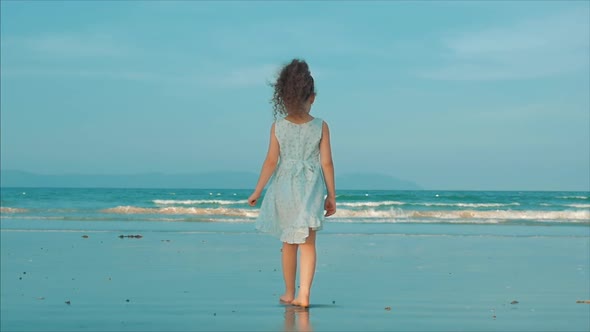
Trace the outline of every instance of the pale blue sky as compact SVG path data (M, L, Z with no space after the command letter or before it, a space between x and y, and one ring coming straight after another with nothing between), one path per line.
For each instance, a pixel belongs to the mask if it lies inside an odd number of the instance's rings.
M271 90L266 84L280 66L296 56L307 60L316 79L318 95L312 114L326 120L331 127L336 173L377 172L416 182L426 189L553 190L590 190L590 1L386 2L197 2L1 1L1 164L2 168L53 174L74 173L115 174L145 172L202 172L221 170L258 172L266 152L272 115L270 105Z

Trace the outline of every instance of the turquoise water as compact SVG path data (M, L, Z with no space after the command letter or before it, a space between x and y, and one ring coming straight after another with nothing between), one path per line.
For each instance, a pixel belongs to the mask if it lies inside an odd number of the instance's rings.
M337 196L338 213L328 221L339 223L384 223L487 224L555 225L590 224L590 192L544 192L448 191L378 191L340 190ZM1 188L0 217L4 219L104 221L173 221L196 222L253 222L258 214L258 208L249 207L246 201L251 190L187 189L153 189L55 188Z

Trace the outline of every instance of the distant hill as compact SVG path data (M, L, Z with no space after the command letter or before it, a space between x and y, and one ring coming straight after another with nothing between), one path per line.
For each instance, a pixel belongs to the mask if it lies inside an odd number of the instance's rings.
M54 175L47 175L15 170L2 170L0 174L0 187L79 187L128 188L204 188L227 189L249 189L254 187L258 178L258 174L250 172L219 172L170 174L160 173L146 173L123 175L72 174ZM423 189L413 182L397 179L388 175L365 173L345 174L336 177L337 189L381 190L408 190Z
M353 173L349 174L344 174L336 177L337 188L353 190L419 190L424 189L415 183L410 181L398 179L389 175L373 173Z

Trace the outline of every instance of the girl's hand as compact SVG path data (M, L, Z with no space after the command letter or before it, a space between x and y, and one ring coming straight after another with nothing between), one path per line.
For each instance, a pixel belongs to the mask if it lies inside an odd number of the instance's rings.
M248 204L251 206L255 206L257 202L257 201L260 197L260 195L255 193L253 193L248 199Z
M324 208L326 212L325 215L327 217L332 215L335 214L336 210L336 204L335 197L328 196L325 200L325 208Z

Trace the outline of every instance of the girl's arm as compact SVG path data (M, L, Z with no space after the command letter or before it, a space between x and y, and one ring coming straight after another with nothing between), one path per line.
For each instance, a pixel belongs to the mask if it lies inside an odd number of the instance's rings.
M270 140L269 147L266 158L263 164L259 178L255 189L251 196L248 198L248 202L251 206L255 206L257 201L260 197L263 190L273 173L277 165L280 150L278 141L275 135L275 124L273 123L271 127Z
M322 133L322 137L320 143L320 157L321 165L323 173L327 191L327 196L325 202L325 208L326 212L325 216L333 215L336 211L335 192L334 169L332 158L330 140L329 129L327 123L323 122Z

